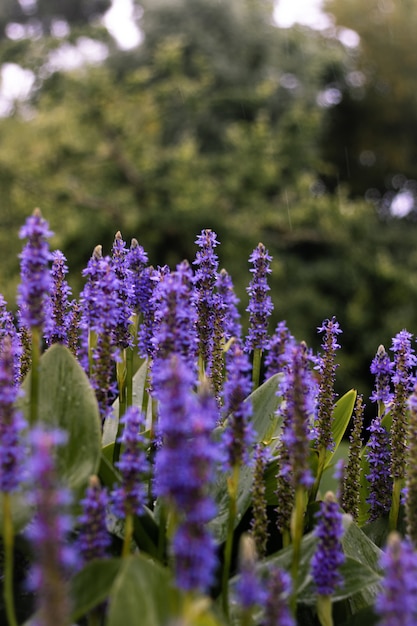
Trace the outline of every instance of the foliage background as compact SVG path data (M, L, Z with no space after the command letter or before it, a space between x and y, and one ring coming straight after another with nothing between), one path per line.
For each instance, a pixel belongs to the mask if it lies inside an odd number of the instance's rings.
M6 0L0 4L0 65L13 63L32 72L33 86L28 98L14 101L0 121L0 290L13 307L19 274L17 229L38 205L56 233L52 244L62 249L68 259L74 292L82 287L81 272L97 242L108 252L117 229L127 241L135 236L148 252L151 264L171 264L195 257L195 235L203 228L213 228L219 235L221 264L231 272L244 311L247 303L245 288L249 281L247 257L260 240L274 257L271 285L276 306L271 332L276 322L285 318L293 334L317 348L316 328L324 318L336 315L342 327L343 360L338 373L339 393L356 386L367 395L370 390L369 364L380 343L390 346L392 336L402 328L417 333L416 170L417 118L415 79L417 51L414 45L417 0L368 1L365 10L360 0L330 0L325 4L334 26L322 32L304 27L278 28L273 22L273 2L268 0L145 0L134 4L143 42L130 50L121 49L108 33L102 19L110 4L108 0ZM68 58L84 47L96 50L96 61L63 70L57 60L65 49ZM347 28L357 33L360 42L354 47L343 44ZM407 209L401 217L392 209L405 204Z

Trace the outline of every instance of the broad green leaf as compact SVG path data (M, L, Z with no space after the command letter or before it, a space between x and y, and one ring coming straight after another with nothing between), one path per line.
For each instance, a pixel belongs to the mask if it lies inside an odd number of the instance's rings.
M173 617L176 597L168 570L141 555L136 555L124 559L120 569L110 593L108 615L106 626L137 626L139 620L141 626L159 626L170 621Z
M356 390L351 389L347 392L336 402L333 413L332 433L334 444L333 450L329 450L326 456L326 463L325 467L329 466L336 451L344 435L350 421L353 411L357 394Z
M207 597L195 598L184 596L175 588L169 570L140 554L123 559L123 562L110 593L108 615L105 626L135 626L139 623L143 626L161 626L176 623L186 624L190 626L220 626L220 622L211 610L210 601Z
M84 488L90 476L98 472L101 450L101 427L97 403L94 392L84 371L78 361L67 348L59 344L54 344L41 356L39 368L39 421L52 427L64 430L68 435L67 443L59 449L57 460L58 469L62 478L71 489L78 490ZM29 407L31 374L29 373L23 384L24 395L17 402L29 422Z
M132 395L133 405L137 406L142 409L146 386L147 382L148 366L147 360L145 360L133 376L132 383ZM112 406L112 415L106 419L103 428L102 445L105 446L115 442L117 433L119 417L119 400L117 397Z
M70 593L71 593L72 619L74 622L83 616L104 601L108 596L111 590L122 563L121 559L112 558L114 559L97 559L88 564L72 579Z
M354 613L373 604L376 595L381 588L380 579L381 575L380 560L382 552L365 534L355 523L351 523L342 539L343 548L346 556L355 560L361 564L361 566L368 567L372 570L373 574L369 579L369 584L365 585L360 592L351 594L349 600L352 612Z
M252 424L257 434L257 440L269 443L272 448L276 446L276 439L282 420L276 415L281 399L277 396L278 384L281 375L274 375L254 391L245 401L252 403L253 412L252 417ZM217 480L214 490L214 495L218 508L218 513L215 519L210 524L216 539L221 544L226 538L229 509L229 497L227 483L228 475L223 472L218 474ZM245 463L240 469L237 499L237 505L236 526L250 505L253 479L253 467Z

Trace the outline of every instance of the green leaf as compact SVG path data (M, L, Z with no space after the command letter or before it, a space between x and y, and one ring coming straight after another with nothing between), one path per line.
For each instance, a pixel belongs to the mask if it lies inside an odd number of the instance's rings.
M67 431L68 439L65 445L60 447L57 459L58 470L62 478L71 489L80 490L84 488L90 476L97 473L100 461L101 447L101 427L97 403L94 392L84 371L78 361L67 348L59 344L53 344L41 357L39 367L39 421L52 427ZM23 383L24 396L17 403L29 422L30 380L30 372Z
M88 564L75 576L71 582L71 597L72 615L71 617L74 622L83 616L104 601L108 596L114 583L115 578L119 571L122 563L121 559L97 559Z
M281 425L281 419L276 415L281 399L277 396L278 384L281 375L274 375L254 391L245 401L252 403L253 412L252 417L252 424L257 435L257 440L270 443L271 448L275 447L277 434ZM223 472L218 474L217 480L213 494L218 507L218 514L210 525L217 541L221 544L226 538L229 509L229 497L227 483L228 475ZM237 505L236 526L250 505L253 479L253 467L246 464L241 466L237 496Z
M110 592L108 614L106 626L135 626L139 623L143 626L160 626L164 624L177 623L187 624L191 626L219 626L220 622L211 610L210 600L206 597L192 599L188 596L183 596L174 586L169 570L140 554L125 558Z
M352 389L347 392L336 402L333 413L332 429L332 433L334 444L333 450L328 450L326 457L326 462L325 467L329 466L336 451L344 435L350 421L353 411L357 394L356 390Z
M159 626L170 621L174 611L176 597L168 570L141 555L137 555L125 558L110 593L108 615L106 626L137 626L139 620L142 626Z
M362 589L358 592L354 592L352 586L352 592L349 598L349 602L353 613L369 606L373 605L375 597L381 587L381 575L380 560L382 552L365 534L355 523L351 523L342 539L343 548L346 556L356 560L361 567L368 567L371 571L369 578L369 584L364 585Z

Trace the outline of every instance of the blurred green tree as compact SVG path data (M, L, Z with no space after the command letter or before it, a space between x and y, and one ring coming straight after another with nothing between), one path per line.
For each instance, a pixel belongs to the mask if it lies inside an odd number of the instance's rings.
M354 66L335 77L334 84L343 94L340 103L329 111L322 140L322 149L324 160L334 165L327 181L334 187L340 181L344 181L349 185L350 193L356 196L365 194L369 189L371 197L383 196L386 190L397 190L409 179L417 180L417 92L415 88L415 76L417 69L417 50L415 44L415 34L417 27L417 14L415 0L370 0L364 3L359 0L326 0L326 9L333 14L338 28L347 28L359 34L360 41L353 53Z

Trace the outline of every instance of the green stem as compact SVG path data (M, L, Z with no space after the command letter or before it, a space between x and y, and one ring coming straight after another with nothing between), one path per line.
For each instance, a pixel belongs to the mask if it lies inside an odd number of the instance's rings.
M116 371L119 394L119 405L118 424L116 438L113 451L113 463L116 463L120 459L121 445L121 440L124 428L121 419L126 411L126 380L127 376L126 355L126 350L123 350L122 359L116 366Z
M133 348L127 348L126 353L126 407L132 406L133 402Z
M18 626L16 617L14 604L13 583L14 557L14 533L11 509L10 493L3 493L3 530L4 552L4 599L7 617L9 626Z
M321 626L333 626L332 607L331 600L331 596L327 595L317 595L317 612L318 616Z
M31 369L30 401L30 424L33 425L37 422L38 418L39 390L39 366L41 350L41 336L39 327L34 327L32 330Z
M259 348L255 348L253 354L253 365L252 376L253 388L254 390L258 388L260 383L260 376L261 364L262 350Z
M240 465L236 464L232 469L232 474L228 480L229 508L228 524L226 542L224 552L224 559L222 577L222 604L224 613L227 619L229 618L229 580L231 565L233 543L234 529L237 510L237 495L240 469Z
M401 493L403 485L403 481L400 479L394 479L392 493L392 501L389 516L389 530L392 531L397 529L399 512L400 505Z
M317 496L321 480L324 470L326 458L326 446L320 446L319 450L317 471L313 486L310 491L309 502L311 503L315 501Z
M133 535L134 524L133 523L133 513L128 513L125 518L124 537L123 545L122 550L122 558L127 558L130 554L130 548Z
M295 502L291 520L291 532L293 551L291 569L292 582L293 591L291 599L291 607L295 615L296 608L296 595L297 581L301 552L301 544L303 536L305 507L306 505L304 488L301 486L297 486L295 494Z

